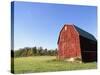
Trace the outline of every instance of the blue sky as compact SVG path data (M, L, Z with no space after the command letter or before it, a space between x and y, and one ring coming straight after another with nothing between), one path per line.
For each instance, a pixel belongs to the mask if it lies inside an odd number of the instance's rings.
M44 48L53 49L57 48L57 42L59 34L60 31L64 24L71 23L72 23L81 28L87 31L92 34L97 38L97 8L94 6L84 6L76 5L58 4L54 4L42 3L24 2L15 2L14 5L14 44L15 50L20 48L29 47L38 46L36 47L42 46Z

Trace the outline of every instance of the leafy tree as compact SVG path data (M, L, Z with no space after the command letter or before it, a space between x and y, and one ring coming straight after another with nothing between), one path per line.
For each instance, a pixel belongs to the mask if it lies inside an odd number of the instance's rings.
M27 47L14 51L14 55L16 57L22 57L35 56L45 56L43 55L53 56L57 55L57 49L52 50L54 49L52 49L48 50L47 48L43 49L42 47L38 47L38 49L36 46L31 48ZM13 53L12 51L11 49L11 53Z
M37 55L37 47L33 47L32 50L33 55Z

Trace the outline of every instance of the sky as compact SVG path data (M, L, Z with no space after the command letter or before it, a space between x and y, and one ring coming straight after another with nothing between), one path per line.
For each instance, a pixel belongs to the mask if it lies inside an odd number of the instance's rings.
M14 50L16 50L20 48L28 47L32 47L36 46L38 47L42 46L44 48L53 49L57 48L57 44L59 33L61 29L64 25L65 24L70 24L68 23L74 24L79 27L95 36L96 39L97 37L97 7L95 6L89 6L77 5L59 4L42 3L26 2L14 2L14 12L12 14L14 13Z

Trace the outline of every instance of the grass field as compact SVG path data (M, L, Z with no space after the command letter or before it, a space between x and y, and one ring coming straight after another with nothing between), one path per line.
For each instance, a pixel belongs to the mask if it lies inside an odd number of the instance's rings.
M41 72L45 72L58 71L62 71L75 70L90 69L96 69L97 67L97 66L96 62L88 63L74 63L76 62L72 63L63 61L55 61L56 57L54 56L34 56L32 57L25 57L15 58L14 63L14 67L15 73L28 73Z

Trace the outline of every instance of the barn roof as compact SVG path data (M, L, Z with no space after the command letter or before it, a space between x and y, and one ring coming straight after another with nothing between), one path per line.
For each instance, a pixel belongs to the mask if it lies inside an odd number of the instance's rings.
M59 43L60 35L64 27L68 25L74 26L75 28L79 34L81 36L94 41L97 41L94 36L86 31L85 31L82 29L78 27L73 24L65 24L61 30L58 38L58 42L56 43Z
M74 25L75 29L78 31L79 35L91 40L96 41L95 37L91 34L86 31L85 31L82 29Z

